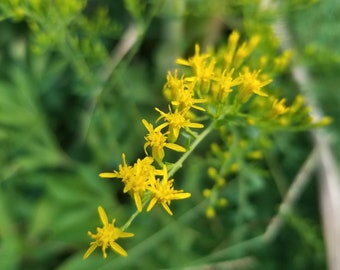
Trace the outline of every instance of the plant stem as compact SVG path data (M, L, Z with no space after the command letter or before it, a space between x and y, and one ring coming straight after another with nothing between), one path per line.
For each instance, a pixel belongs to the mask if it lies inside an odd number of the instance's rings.
M120 228L123 232L124 231L130 226L133 221L141 212L140 213L137 209L130 217L128 221ZM144 194L143 198L142 207L142 210L150 200L151 199L151 195L150 191L148 191Z
M280 205L278 213L273 217L267 226L264 233L254 237L235 244L210 254L195 261L191 262L193 266L221 260L225 260L233 256L238 256L242 252L252 250L260 249L273 242L282 228L287 217L292 213L294 205L300 197L306 186L312 178L311 175L314 171L316 162L317 162L316 151L314 150L309 156L299 171Z
M128 221L120 228L122 231L125 231L131 224L133 220L137 217L140 212L137 210L130 216L130 217Z
M183 154L181 158L176 162L170 170L168 174L168 176L169 178L173 176L177 170L181 168L183 163L198 145L212 130L214 126L215 123L213 121L196 139L191 145L189 150Z
M181 167L183 163L187 158L199 144L213 129L214 125L214 122L212 122L196 139L191 145L189 150L183 154L181 158L176 162L170 170L168 174L168 178L174 175L177 170ZM124 231L130 226L133 221L138 215L140 213L137 209L130 217L126 223L120 228L123 232ZM144 202L143 203L143 209L145 205L146 205L150 198L149 196L144 197L146 198Z

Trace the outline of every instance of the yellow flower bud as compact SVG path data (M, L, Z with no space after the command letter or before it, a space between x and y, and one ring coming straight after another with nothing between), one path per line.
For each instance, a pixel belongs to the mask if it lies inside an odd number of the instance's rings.
M260 151L251 151L248 156L249 158L253 159L258 160L263 158L263 153Z
M217 203L219 207L223 208L227 206L228 204L228 200L225 198L221 198L217 201L219 202Z
M210 197L212 193L211 189L204 189L203 191L203 195L205 198L209 198Z
M212 207L208 207L205 212L205 214L208 219L212 219L215 218L216 214L215 209Z
M226 182L224 178L220 177L216 180L217 187L218 186L219 187L223 187L224 186Z
M238 171L239 169L239 164L237 163L233 163L230 168L230 172L234 173Z
M325 126L331 124L333 121L334 120L330 117L323 117L317 124L317 126Z
M212 143L210 147L213 154L218 154L220 152L220 148L218 144L216 143Z
M217 172L216 168L212 167L209 167L207 172L209 177L212 179L216 178L217 174Z

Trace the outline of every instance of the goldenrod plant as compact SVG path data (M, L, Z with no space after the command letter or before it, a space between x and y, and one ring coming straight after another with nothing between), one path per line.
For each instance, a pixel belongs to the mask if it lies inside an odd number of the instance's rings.
M273 80L273 71L266 73L266 66L282 70L289 62L287 58L291 55L286 52L282 55L269 61L265 65L260 61L262 57L249 61L260 40L260 36L254 36L239 45L240 33L234 30L230 35L226 47L216 51L202 53L198 44L195 45L195 54L187 59L178 58L176 62L180 65L189 67L188 71L181 73L176 69L173 73L169 71L163 91L168 100L168 112L163 112L158 107L154 108L160 115L155 122L155 126L143 118L142 122L148 132L145 138L144 151L146 155L143 159L139 159L132 165L127 164L125 154L122 154L123 163L119 167L118 171L100 173L101 178L120 178L124 185L123 191L131 196L136 206L136 211L122 227L124 230L131 226L132 222L145 206L148 213L156 204L160 204L169 215L174 215L169 206L172 200L188 199L192 194L174 188L174 179L169 180L184 164L192 151L213 131L220 131L218 140L221 146L215 144L214 148L215 155L222 151L223 157L218 157L217 168L209 167L209 176L215 181L211 190L207 189L203 190L204 196L211 201L206 210L206 216L213 219L215 215L214 207L218 204L225 206L227 198L216 199L226 186L226 178L229 170L235 173L244 170L246 159L262 159L261 149L249 149L248 143L279 129L306 129L327 124L331 121L327 118L317 122L313 121L301 96L297 97L290 106L286 104L285 98L279 96L277 90L269 87ZM98 237L89 232L90 237L97 238L103 234L110 239L93 242L83 258L88 257L95 247L102 246L103 256L107 257L106 250L110 244L111 248L123 256L127 254L111 244L119 245L112 241L119 237L117 233L111 233L112 228L107 226L102 217L104 211L100 205L98 209L104 225L103 232L98 228ZM176 161L166 160L165 149L184 153ZM182 138L184 147L177 143ZM247 134L249 132L258 133L257 135ZM197 129L204 129L200 133ZM236 147L232 148L235 143Z
M318 269L326 267L326 258L314 182L308 183L316 166L314 146L308 132L317 129L333 128L338 120L333 108L340 100L326 98L328 89L320 91L321 81L309 93L300 92L291 74L298 64L305 65L317 74L319 64L326 71L335 65L340 54L328 43L318 43L301 30L306 10L318 15L318 6L327 9L329 5L312 1L279 1L268 10L264 1L190 0L157 1L127 0L122 1L60 0L2 0L0 6L0 142L2 148L0 190L0 269L258 269ZM274 21L281 16L291 18L291 35L298 34L296 47L284 48L274 28ZM314 118L306 95L320 96L320 103L330 117ZM316 52L329 50L327 46L333 48L328 60L320 58Z

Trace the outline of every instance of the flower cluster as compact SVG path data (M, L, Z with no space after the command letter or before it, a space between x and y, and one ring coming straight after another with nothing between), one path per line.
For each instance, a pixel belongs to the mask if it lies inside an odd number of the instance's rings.
M219 146L215 144L215 156L222 169L218 171L214 166L209 168L208 175L215 183L213 189L205 189L203 195L211 202L206 212L208 218L213 218L215 214L214 205L224 207L228 203L226 198L219 196L218 192L226 183L225 177L239 171L241 155L252 160L261 159L262 153L250 146L244 147L247 143L236 138L233 142L225 138L233 137L228 128L235 126L254 128L264 128L272 131L277 127L306 127L311 125L312 121L301 97L297 97L289 106L286 98L280 98L276 91L266 88L272 81L271 74L267 69L283 70L286 65L291 54L286 52L270 61L264 56L251 60L252 53L260 41L260 36L254 36L247 42L240 43L240 34L234 31L230 36L226 47L214 52L201 53L200 47L196 44L194 55L186 59L179 58L176 62L189 70L181 75L177 69L167 74L163 92L169 103L166 111L155 108L159 115L155 123L151 123L143 118L142 123L146 129L144 149L145 157L136 161L133 165L128 165L125 154L122 155L122 162L114 172L104 172L99 175L103 178L116 178L121 180L124 185L123 192L129 194L133 200L137 209L128 222L120 229L114 227L114 222L109 225L103 208L98 209L104 227L96 234L88 233L94 240L86 253L85 258L97 247L102 246L104 257L106 257L105 249L110 245L115 251L122 255L127 253L114 241L120 237L129 237L133 234L123 232L138 214L142 212L145 206L148 213L155 205L160 204L169 215L173 214L170 208L171 201L185 199L192 194L174 188L174 179L170 179L193 149L214 129L219 130L221 138L228 146L228 152L218 150ZM184 154L173 164L166 158L166 154L169 149ZM229 150L238 152L238 159L233 159L229 154ZM208 126L199 134L191 130L204 128L207 122ZM189 139L185 148L182 143L184 137ZM232 150L228 145L234 145Z
M195 45L195 54L187 60L183 59L177 59L178 64L190 67L192 75L183 78L181 83L185 88L192 89L200 97L199 102L207 101L206 108L208 114L215 118L220 118L231 114L236 115L241 111L241 106L250 100L254 101L254 96L267 97L270 95L262 89L272 81L268 74L262 72L257 62L257 68L253 68L246 62L260 41L260 37L256 35L246 42L239 45L240 35L236 30L230 36L226 47L215 53L209 53L201 54L199 45ZM176 96L173 89L170 96ZM173 79L177 78L177 70ZM179 83L172 83L176 87ZM279 62L283 66L284 61Z
M174 180L168 180L171 165L168 161L164 162L166 148L178 152L186 152L187 149L177 143L181 130L185 130L192 135L191 128L203 128L204 124L192 122L192 109L203 111L206 109L195 104L206 102L205 100L197 98L196 94L193 90L194 83L188 83L183 78L177 78L177 70L173 77L169 72L164 89L170 101L167 113L158 108L154 108L160 115L157 119L155 124L150 123L143 118L142 123L148 132L145 137L144 149L146 156L142 159L138 159L134 165L127 165L124 153L122 156L123 160L123 164L119 166L118 171L101 173L99 177L106 178L119 178L124 184L124 193L129 193L134 201L138 212L142 212L144 203L149 202L146 210L149 211L157 204L161 204L168 214L173 215L169 207L172 200L184 199L190 197L190 193L183 192L183 190L175 190L173 186Z
M129 193L135 202L138 212L142 212L143 206L142 201L144 197L147 199L151 199L146 211L150 211L156 203L160 203L169 214L173 215L169 207L171 200L184 199L190 197L190 193L186 193L181 190L174 190L173 183L174 180L168 180L168 171L166 166L164 165L162 170L156 169L152 164L154 160L152 157L146 156L143 160L139 159L132 167L126 164L125 156L123 153L123 165L119 165L119 171L115 171L112 173L101 173L99 177L106 178L120 178L125 186L123 192L125 193Z
M170 101L167 113L158 108L154 109L160 114L155 124L149 123L146 119L141 120L147 131L145 138L144 150L146 155L143 159L139 159L132 165L127 165L125 154L122 154L122 164L118 165L118 169L111 172L103 172L98 175L103 178L115 178L120 179L124 185L123 192L129 194L134 200L138 213L142 212L145 205L147 205L146 212L150 211L155 205L160 204L169 215L173 215L170 205L171 201L189 198L192 194L174 188L174 179L169 179L173 173L173 165L169 162L164 162L165 154L165 149L171 150L184 153L188 150L177 143L181 131L185 130L188 134L193 136L192 128L203 128L204 124L192 122L192 109L202 111L206 110L196 104L205 103L207 100L198 98L190 85L194 86L193 82L188 84L183 77L178 79L176 71L174 77L168 72L167 81L164 87L164 91L168 96ZM126 255L125 251L118 247L114 240L119 237L128 237L121 231L118 233L105 233L106 231L113 230L113 224L107 224L106 220L103 216L104 211L101 207L99 211L104 227L103 229L98 229L98 235L88 234L97 241L91 243L90 247L84 256L85 259L91 254L96 247L101 246L105 258L106 256L105 249L109 245L117 252L122 255ZM109 230L107 226L111 226Z

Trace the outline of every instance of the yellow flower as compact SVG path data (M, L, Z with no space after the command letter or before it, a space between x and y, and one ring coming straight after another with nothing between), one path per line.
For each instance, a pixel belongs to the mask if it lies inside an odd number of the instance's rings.
M260 36L256 35L252 37L251 38L249 42L244 42L237 50L235 54L233 65L235 68L239 67L242 63L251 53L258 44L260 40Z
M144 145L144 150L146 154L148 154L146 150L148 146L150 146L152 150L152 157L160 164L162 164L162 161L164 157L164 147L168 148L175 151L181 152L185 152L186 150L185 148L179 145L172 143L168 143L167 140L167 135L161 132L162 129L168 125L168 123L164 123L159 126L153 129L153 125L149 123L144 119L143 118L142 122L148 131L149 132L147 136L145 136L146 143Z
M121 179L127 178L129 177L131 170L132 167L127 165L126 160L125 154L123 153L122 155L123 165L120 164L119 167L119 171L109 172L104 172L99 174L100 177L105 178L123 178Z
M202 83L200 88L206 91L209 89L210 82L214 77L214 69L216 62L215 58L211 58L207 64L207 59L210 58L210 54L201 54L200 52L200 48L198 44L196 44L195 47L195 52L194 56L189 58L188 60L182 59L180 58L176 60L176 63L181 65L190 66L194 72L194 76L188 77L187 76L186 81L193 82L195 86L197 82L198 83Z
M230 35L228 41L227 49L224 55L224 60L226 69L230 71L231 67L236 68L236 69L240 67L244 60L251 54L254 49L258 44L260 40L260 36L259 35L255 35L247 42L242 43L239 47L238 45L237 47L240 36L239 32L235 31L233 31Z
M228 94L232 91L231 87L241 84L242 82L240 78L234 78L232 77L234 70L233 68L229 73L225 68L220 76L217 76L216 81L217 81L214 86L213 91L213 93L219 102L224 102L224 101Z
M282 54L282 55L275 58L274 61L274 69L279 72L282 71L287 67L292 56L292 51L288 50Z
M172 112L170 106L169 109L170 113L166 113L157 108L155 109L162 115L156 120L158 121L163 118L169 126L168 127L168 133L169 131L168 140L170 142L175 142L177 139L179 135L180 129L185 127L194 128L203 128L204 126L203 124L197 123L191 123L189 119L185 118L184 114L176 110L174 113Z
M200 46L197 44L195 44L195 52L194 56L189 58L188 60L182 58L178 58L176 61L177 64L182 65L189 66L193 68L195 70L198 68L196 67L200 67L204 65L205 61L209 56L209 54L200 54Z
M239 32L235 31L233 31L230 35L228 41L227 50L224 56L224 59L227 70L230 67L234 57L235 52L240 36Z
M207 101L204 99L195 99L193 89L196 82L192 82L185 80L183 75L179 80L177 71L175 69L173 77L171 73L172 72L168 72L167 77L167 81L163 89L164 94L167 99L171 101L171 104L175 106L178 110L183 111L187 111L193 108L198 110L205 111L205 109L194 104L203 103Z
M186 78L187 81L195 83L203 83L202 85L205 89L206 91L209 86L210 84L209 85L210 82L214 77L215 72L214 69L216 62L214 59L211 59L208 65L205 65L205 63L201 63L199 66L198 64L194 66L194 72L195 76L191 76Z
M198 106L194 104L200 103L204 103L208 101L205 99L196 99L195 100L193 91L190 89L178 89L177 95L177 99L172 100L171 104L176 107L179 111L188 111L192 108L197 109L195 110L205 111L205 109L199 106Z
M91 253L98 247L102 247L103 258L107 257L106 249L110 246L114 251L123 256L127 256L127 252L117 243L115 241L119 238L123 238L132 237L135 235L132 233L124 232L120 229L114 226L115 220L114 218L111 223L108 222L108 218L103 208L99 205L98 211L103 227L101 228L97 227L97 232L98 233L94 234L89 231L88 234L94 241L90 243L90 246L86 252L83 257L84 259L88 258Z
M167 167L163 165L163 179L161 182L158 178L149 189L153 194L153 196L147 208L147 211L149 211L154 207L156 203L161 203L163 207L167 212L169 215L173 215L172 211L170 210L169 206L172 200L177 200L189 198L192 195L189 193L184 193L183 190L174 190L173 184L174 180L175 179L169 180L168 181Z
M273 80L269 79L262 81L258 77L260 70L255 71L251 73L247 68L244 72L239 75L241 80L242 80L242 83L239 89L240 90L239 97L240 101L242 102L246 102L253 93L258 95L261 96L268 96L266 93L261 90L262 87L268 84Z
M150 165L154 162L152 157L146 157L143 159L138 159L134 166L128 166L125 160L125 156L123 153L123 166L119 165L119 172L115 171L112 173L103 173L99 174L100 177L105 178L121 178L124 185L123 193L128 193L133 197L138 211L141 212L142 210L142 200L144 193L150 185L151 182L155 181L155 175L159 175L163 172L160 170L156 170L154 166Z
M178 70L175 70L173 76L170 71L168 72L166 77L167 81L164 86L163 91L166 98L171 101L180 99L179 98L178 96L179 92L179 89L186 89L187 86L186 85L184 80L184 76L183 76L180 78L178 78Z
M272 110L273 115L276 116L284 114L288 111L288 109L285 105L286 99L280 99L282 100L275 99L273 103Z

